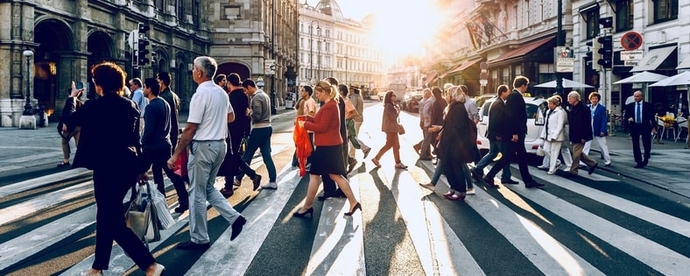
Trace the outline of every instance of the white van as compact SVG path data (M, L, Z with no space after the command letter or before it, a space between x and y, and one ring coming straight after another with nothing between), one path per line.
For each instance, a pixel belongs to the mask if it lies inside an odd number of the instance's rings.
M536 153L539 146L538 139L545 122L545 112L548 107L545 99L541 98L524 97L527 115L527 134L525 138L525 148L528 153ZM489 110L491 105L496 98L495 97L486 101L481 107L479 112L480 116L480 120L477 126L477 146L482 154L483 155L487 153L490 150L489 141L485 136L489 123Z

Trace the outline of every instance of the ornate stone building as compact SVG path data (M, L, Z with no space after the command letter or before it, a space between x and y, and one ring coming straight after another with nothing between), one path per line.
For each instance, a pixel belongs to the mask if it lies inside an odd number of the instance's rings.
M159 71L171 71L173 78L172 88L181 96L185 108L196 86L191 79L191 63L196 56L208 54L211 42L209 30L208 9L205 0L113 0L91 1L84 0L68 1L27 0L18 1L0 1L0 59L4 61L0 65L0 127L17 126L25 101L26 93L30 90L33 106L44 106L52 121L58 120L72 80L87 84L89 98L94 97L88 69L94 64L104 61L112 61L124 67L130 76L152 77ZM149 26L148 36L151 40L152 64L134 72L131 63L131 49L127 42L128 33L137 28L139 22ZM34 53L29 59L21 54L27 49Z

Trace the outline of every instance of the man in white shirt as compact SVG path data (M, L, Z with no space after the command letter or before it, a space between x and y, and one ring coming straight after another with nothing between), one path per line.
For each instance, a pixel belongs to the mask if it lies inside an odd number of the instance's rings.
M190 148L188 167L190 182L190 209L189 220L191 240L177 245L177 249L188 250L207 250L210 246L210 239L208 235L206 201L212 206L227 220L232 224L231 240L235 239L240 233L247 220L236 211L213 185L216 176L224 159L227 149L226 138L228 134L227 123L234 121L235 116L227 94L223 89L213 83L213 79L218 67L216 62L212 57L202 56L195 59L193 65L193 79L199 85L191 100L187 124L177 147L173 155L168 161L168 166L173 168L176 160L184 149Z

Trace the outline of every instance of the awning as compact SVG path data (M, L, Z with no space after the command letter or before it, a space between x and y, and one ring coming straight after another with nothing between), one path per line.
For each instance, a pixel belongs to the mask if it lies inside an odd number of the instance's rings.
M460 66L447 73L448 74L450 74L466 70L467 69L473 65L474 65L481 61L483 58L479 57L481 58L476 58L468 61L463 64Z
M686 69L690 68L690 56L688 56L675 68L678 69Z
M433 72L435 73L431 73L427 74L426 78L426 82L429 83L433 82L435 80L437 73Z
M555 36L551 36L527 44L518 48L512 50L505 53L493 60L489 61L489 63L494 63L506 60L523 56L533 51L543 45L549 42L555 38Z
M647 54L643 58L643 59L639 61L637 66L633 67L629 72L653 71L657 69L669 56L674 50L675 50L676 46L666 47L653 49L649 50Z

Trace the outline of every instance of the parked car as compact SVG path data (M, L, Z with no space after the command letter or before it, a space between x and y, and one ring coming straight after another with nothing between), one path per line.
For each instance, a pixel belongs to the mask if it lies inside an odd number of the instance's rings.
M495 97L496 97L496 94L484 94L474 97L475 102L478 107L481 107L486 101Z
M416 92L408 92L404 97L401 103L401 105L402 109L407 111L414 112L418 112L419 110L419 103L423 97L423 94L415 91Z
M536 153L539 146L539 142L538 139L545 122L545 112L547 109L547 104L545 99L541 98L525 97L526 110L527 114L527 134L525 138L525 148L528 153ZM480 120L477 126L477 146L482 153L483 154L487 153L490 147L488 139L485 136L488 129L489 121L489 109L491 105L496 98L492 98L485 101L480 109Z

